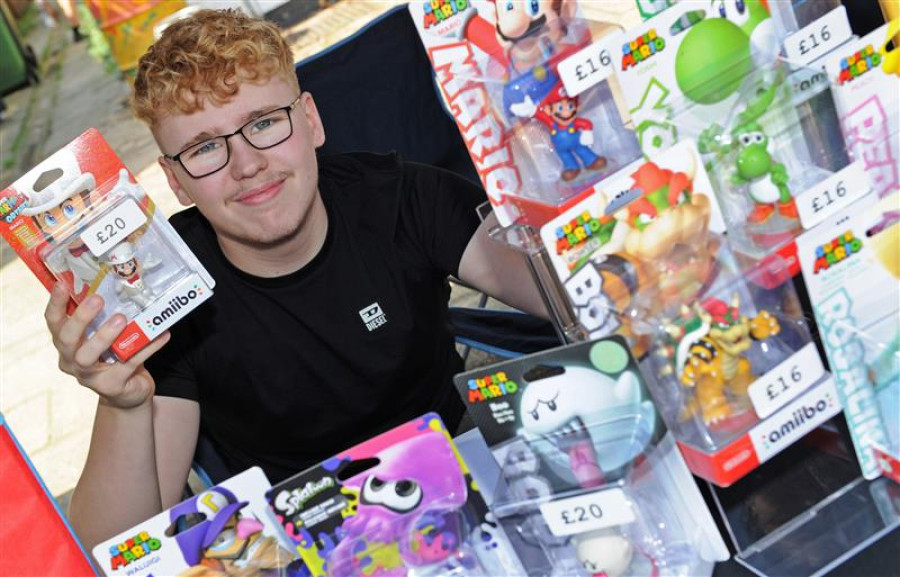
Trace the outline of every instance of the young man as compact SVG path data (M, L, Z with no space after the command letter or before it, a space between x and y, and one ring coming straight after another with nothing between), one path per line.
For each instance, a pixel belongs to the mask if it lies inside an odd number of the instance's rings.
M274 483L395 424L435 409L453 430L464 412L450 381L462 367L447 326L448 273L524 311L544 312L536 289L520 255L491 241L474 213L484 193L461 178L429 167L404 164L394 156L344 155L317 161L315 150L326 138L313 97L298 88L291 51L273 25L235 13L206 11L172 25L140 61L133 100L134 113L149 124L163 155L158 159L178 200L191 207L170 220L217 281L214 297L127 363L105 364L98 360L124 326L121 316L112 317L88 340L84 330L104 305L98 295L85 300L69 318L65 313L66 293L56 287L45 314L64 370L100 395L88 460L72 498L69 518L88 547L180 501L200 430L214 443L233 473L260 464Z

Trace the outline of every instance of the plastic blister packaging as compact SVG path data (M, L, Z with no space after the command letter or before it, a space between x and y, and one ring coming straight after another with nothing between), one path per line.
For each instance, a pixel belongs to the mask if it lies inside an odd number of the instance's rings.
M521 574L517 561L509 554L503 532L492 522L483 501L437 415L429 414L354 447L327 461L277 485L268 494L269 504L314 576L397 576L480 575Z
M529 575L697 575L711 569L710 561L722 557L721 544L703 506L696 506L699 495L688 472L657 415L644 386L642 376L620 336L566 347L458 375L455 382L499 467L500 479L492 501L492 510L509 535Z
M655 315L648 315L638 331L647 331L653 345L642 366L659 409L676 438L693 472L723 487L731 484L841 410L841 403L811 337L786 265L771 258L750 270L737 272L718 266L719 276L691 302L672 302ZM725 260L729 252L727 244L721 244L716 258ZM647 300L654 301L652 289Z
M48 158L11 185L0 206L4 218L0 230L47 289L57 280L66 287L75 304L96 293L104 298L104 307L88 328L90 334L114 314L121 313L126 317L126 326L113 345L112 352L121 360L125 361L211 295L214 281L125 168L98 133L91 130Z
M590 189L591 185L636 158L639 149L633 132L626 127L627 118L615 93L613 48L621 42L616 27L580 18L574 3L539 2L498 4L487 1L476 1L437 20L435 3L411 3L410 10L435 69L439 86L466 141L501 226L521 225L536 228L563 210L567 204ZM502 239L524 249L512 236Z

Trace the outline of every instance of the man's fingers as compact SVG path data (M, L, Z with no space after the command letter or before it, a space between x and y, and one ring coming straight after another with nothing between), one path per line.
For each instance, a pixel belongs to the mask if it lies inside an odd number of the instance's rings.
M126 320L124 316L120 314L116 314L102 324L100 328L75 351L74 360L77 365L83 368L88 368L93 366L99 361L102 354L111 347L115 340L126 326Z
M52 288L50 298L44 313L46 323L52 334L55 338L68 317L66 313L66 307L70 296L61 282L56 282Z
M58 342L61 346L60 351L65 356L74 356L74 350L84 337L85 330L91 322L103 308L103 298L95 294L84 300L75 310L73 314L61 327L57 335Z
M167 331L161 335L132 357L125 363L120 363L114 366L113 371L125 373L128 376L132 375L148 358L163 347L170 340L171 334Z

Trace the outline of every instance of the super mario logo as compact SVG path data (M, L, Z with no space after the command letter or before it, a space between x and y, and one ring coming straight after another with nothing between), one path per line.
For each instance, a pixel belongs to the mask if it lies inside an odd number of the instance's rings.
M515 393L519 387L514 381L509 380L505 372L500 372L475 379L469 379L468 383L468 401L473 404Z
M6 223L11 223L18 217L22 210L28 206L27 200L21 193L0 198L0 216Z
M600 234L606 224L613 218L604 216L599 218L593 217L588 211L584 211L574 219L556 229L555 234L557 239L556 244L556 253L560 255L581 245L590 239Z
M648 32L632 41L623 45L623 53L621 70L625 71L652 57L665 49L666 45L665 40L657 35L655 29L650 29Z
M428 29L455 16L469 8L469 0L431 0L424 3L423 28Z
M855 237L851 231L849 231L824 244L816 249L816 260L814 266L814 274L818 274L820 271L825 270L836 264L844 261L861 250L863 245L861 240Z
M110 566L111 570L115 570L125 567L131 563L140 559L151 553L160 549L161 545L161 541L157 538L151 537L147 530L142 532L127 540L117 545L112 545L109 550L110 558Z
M841 59L841 71L838 77L838 83L842 85L853 81L871 70L880 66L882 62L882 54L874 49L872 45L867 46L850 57Z

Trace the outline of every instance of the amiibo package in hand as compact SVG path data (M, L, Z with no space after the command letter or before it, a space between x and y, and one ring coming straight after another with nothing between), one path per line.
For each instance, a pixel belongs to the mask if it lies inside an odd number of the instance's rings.
M112 351L119 360L125 361L212 295L213 280L144 192L98 132L89 130L15 181L0 197L0 232L48 290L58 280L66 287L76 304L93 294L102 295L105 305L90 326L92 332L113 315L119 313L125 316L128 323L113 345Z
M514 541L530 575L626 576L699 575L711 572L711 562L728 556L691 477L653 405L637 365L620 336L564 347L457 375L455 384L500 468L501 479L491 507L507 532L516 532Z
M253 467L96 546L93 551L94 558L108 577L132 576L213 577L237 576L248 577L307 577L309 573L291 549L286 537L266 506L265 491L271 486L261 469Z
M591 188L592 184L636 158L639 149L633 132L625 127L626 119L614 96L615 85L612 51L621 41L618 29L608 24L592 23L579 17L576 2L498 2L478 0L461 5L455 2L412 2L409 9L434 67L440 88L462 133L501 226L526 225L537 228Z
M358 445L275 486L267 495L270 506L314 576L483 576L523 574L507 548L505 538L491 518L481 497L438 416L430 413Z

